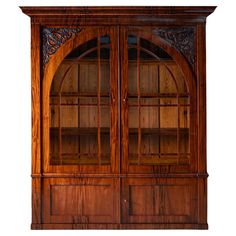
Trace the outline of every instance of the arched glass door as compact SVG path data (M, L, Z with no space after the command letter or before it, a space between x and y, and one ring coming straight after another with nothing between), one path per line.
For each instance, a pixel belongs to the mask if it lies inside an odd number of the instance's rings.
M123 129L123 142L125 143L123 153L123 171L127 172L131 172L141 168L152 171L149 167L154 166L159 167L164 165L167 166L190 165L190 93L182 72L180 68L172 58L172 57L155 44L150 41L135 34L126 34L124 59L126 68L123 72L123 84L125 87L122 92L123 120L123 126L127 126L127 130Z
M55 73L50 90L50 104L49 165L51 169L64 166L61 170L69 172L102 173L121 172L131 173L141 172L150 173L160 173L157 169L163 166L179 169L181 171L189 171L192 165L191 160L193 154L194 142L192 137L196 133L190 132L193 120L190 115L193 111L188 84L180 67L169 54L147 37L127 31L124 40L122 30L118 41L118 34L104 34L93 38L74 49L62 62Z

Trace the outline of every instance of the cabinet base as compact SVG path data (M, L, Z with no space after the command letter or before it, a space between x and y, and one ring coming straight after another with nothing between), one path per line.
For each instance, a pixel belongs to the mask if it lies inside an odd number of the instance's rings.
M208 224L185 224L177 223L175 224L31 224L31 229L34 230L43 230L58 229L62 229L62 230L66 229L70 230L83 229L134 229L200 229L204 230L208 229Z

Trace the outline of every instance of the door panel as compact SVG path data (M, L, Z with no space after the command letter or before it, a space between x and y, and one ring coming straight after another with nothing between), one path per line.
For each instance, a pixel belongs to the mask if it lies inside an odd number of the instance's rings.
M49 150L44 155L44 172L91 173L105 173L118 172L118 156L117 158L118 148L118 85L118 60L117 29L113 28L107 28L101 29L97 28L93 30L94 37L75 47L64 59L59 66L55 74L50 87L49 100L49 130L44 130L44 150ZM88 36L92 33L88 31ZM43 96L46 96L46 91Z
M122 214L123 223L163 223L168 222L181 223L187 223L196 222L197 216L197 182L195 179L189 180L191 179L151 178L128 178L123 180L122 184L123 194L122 204L123 208L122 207L123 216Z
M196 154L194 151L194 143L196 143L196 133L192 132L196 117L194 112L196 104L195 97L190 96L191 92L185 78L182 70L169 54L156 44L148 39L154 39L150 28L144 29L137 28L133 29L122 28L121 33L121 42L123 50L121 57L122 62L121 80L122 88L121 92L122 102L121 110L122 124L122 173L160 173L168 171L169 173L180 172L189 172L194 170L196 166Z
M43 180L43 194L44 223L117 223L119 214L119 179L112 179L106 178L107 179L98 178L100 179L86 178L50 178Z

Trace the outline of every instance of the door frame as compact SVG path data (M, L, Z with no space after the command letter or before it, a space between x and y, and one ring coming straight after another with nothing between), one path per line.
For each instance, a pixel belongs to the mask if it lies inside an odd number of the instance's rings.
M45 66L42 81L42 114L42 170L46 175L50 177L50 174L56 175L60 175L62 173L73 176L77 174L79 175L88 173L89 174L106 174L119 173L119 154L118 133L119 129L118 124L118 67L119 63L118 50L118 27L87 27L85 28L81 28L81 31L73 38L69 40L64 44L51 56L47 65ZM110 73L110 93L111 114L110 139L110 150L111 165L53 165L55 166L50 165L49 149L50 149L49 137L50 120L49 97L51 85L53 79L57 69L63 60L69 53L80 45L92 39L104 35L110 35Z
M121 62L124 63L120 66L121 94L121 148L121 173L126 175L133 174L143 173L147 174L178 173L193 173L197 171L198 160L197 162L198 155L197 144L198 140L197 129L197 85L195 76L192 70L184 56L172 46L167 42L159 37L153 34L153 31L157 28L146 26L142 27L134 26L130 27L126 26L122 26L120 29L120 45L121 49L120 54ZM129 34L133 34L143 38L150 41L168 53L173 59L182 71L189 91L190 97L190 130L189 134L190 140L190 164L188 165L146 165L133 165L129 169L128 156L128 146L129 142L128 123L128 105L127 101L128 91L128 43L127 39ZM169 172L169 166L171 166L171 172Z

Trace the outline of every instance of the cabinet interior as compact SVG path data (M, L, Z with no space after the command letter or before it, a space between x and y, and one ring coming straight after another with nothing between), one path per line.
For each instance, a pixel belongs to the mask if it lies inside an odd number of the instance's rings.
M127 93L129 146L128 145L129 154L128 161L130 165L179 164L189 164L190 154L189 146L190 120L190 95L180 68L168 54L156 45L145 39L129 34L127 38L128 50L128 61L125 65L128 69L128 89ZM71 52L63 61L57 70L52 83L50 93L50 165L71 165L76 164L87 165L109 165L111 161L110 156L110 133L111 123L110 119L111 107L110 74L113 73L110 69L110 38L108 34L91 40L83 44Z

